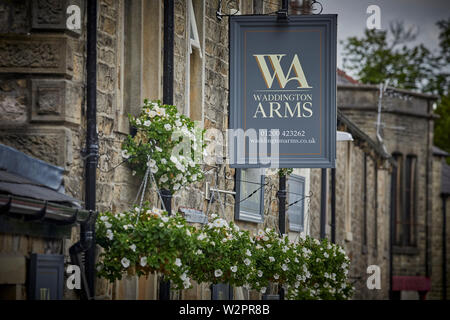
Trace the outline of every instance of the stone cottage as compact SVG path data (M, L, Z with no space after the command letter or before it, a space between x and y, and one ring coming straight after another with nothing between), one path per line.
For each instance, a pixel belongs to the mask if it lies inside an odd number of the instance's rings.
M430 298L442 298L443 283L442 260L432 260L436 250L443 253L444 242L431 231L440 226L438 216L443 218L442 199L448 199L448 185L443 182L442 197L432 190L441 189L440 166L443 155L433 155L432 144L434 97L391 89L391 96L382 98L381 122L377 122L379 95L379 87L359 84L342 73L338 73L338 128L348 138L337 143L337 169L295 169L287 179L287 211L285 228L293 242L301 231L317 238L325 236L342 245L351 259L350 279L355 285L355 299L410 298L419 291L421 296L431 289ZM65 194L82 203L86 201L85 162L91 155L86 153L87 109L86 25L87 17L87 0L24 0L12 1L0 0L0 144L61 169L61 182ZM144 98L164 100L165 62L165 10L169 1L131 0L98 0L96 118L98 133L98 160L96 184L96 210L120 212L131 207L141 182L122 161L121 144L130 131L127 114L138 114ZM175 0L173 4L173 103L179 111L202 124L205 129L214 128L224 133L228 126L228 17L217 18L218 11L240 14L272 14L280 8L275 1L242 0L219 6L219 0ZM172 210L194 209L202 214L215 212L228 220L235 220L240 227L254 231L268 227L280 228L278 213L278 176L266 174L265 185L257 195L238 205L239 201L254 190L253 184L262 183L260 171L255 169L235 170L225 165L205 166L206 179L174 193ZM79 224L74 224L68 234L52 240L44 233L32 234L26 230L0 230L0 253L4 263L15 264L9 257L12 253L24 261L34 253L56 253L65 256L65 266L72 263L68 250L80 237ZM147 278L128 277L113 284L97 279L94 292L96 299L159 299L159 280L155 275ZM192 289L171 293L171 299L210 299L219 288L195 285ZM382 281L380 290L369 290L366 285L369 265L379 266ZM235 299L261 299L260 293L233 288L224 288ZM71 4L80 8L80 28L67 28L67 20L75 13L66 11ZM11 297L11 283L4 283L0 275L0 297ZM22 293L14 298L29 298L25 290L28 285L22 276L15 285ZM65 299L80 298L80 291L64 288ZM153 190L146 197L156 205L160 204ZM227 191L214 193L215 201L208 206L212 188ZM326 197L325 207L321 207L321 197ZM321 209L326 215L325 221L320 219ZM326 171L324 189L321 180ZM23 266L21 274L30 272Z

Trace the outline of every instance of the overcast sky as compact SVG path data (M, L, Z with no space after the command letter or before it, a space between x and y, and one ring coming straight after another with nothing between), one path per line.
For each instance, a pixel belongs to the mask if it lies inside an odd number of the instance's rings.
M351 36L362 36L366 27L366 21L369 16L366 12L369 5L379 5L381 12L381 28L385 30L389 28L390 21L403 21L406 26L414 26L418 27L420 32L416 42L421 42L430 49L438 50L438 29L435 23L439 20L450 18L450 0L319 0L322 4L324 9L323 13L338 13L338 42ZM338 43L338 67L342 67L342 59L340 52L342 46Z

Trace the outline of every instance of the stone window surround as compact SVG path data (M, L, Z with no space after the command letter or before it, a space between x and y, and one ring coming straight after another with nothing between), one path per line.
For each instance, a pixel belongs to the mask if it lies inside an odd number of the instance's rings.
M204 81L205 77L205 57L204 53L205 43L205 25L204 20L205 4L205 0L190 0L186 2L186 37L187 41L186 66L185 103L184 114L194 120L204 123L204 99L205 85ZM191 30L195 34L191 35Z
M412 154L408 154L405 156L400 152L397 151L392 153L398 164L397 174L401 176L396 178L400 185L400 187L397 182L396 191L395 215L394 238L394 242L393 249L394 253L400 254L415 255L419 253L417 246L417 229L414 225L417 219L417 202L416 198L417 192L417 185L415 184L410 190L413 194L412 198L414 202L412 210L413 210L413 221L414 231L412 229L414 242L410 243L407 243L403 235L406 230L403 220L406 219L406 208L405 204L407 197L406 185L408 181L407 178L411 176L411 172L407 173L406 171L410 166L406 166L411 159L415 159L414 180L417 181L417 156ZM400 224L400 230L398 228L398 224ZM400 231L400 236L396 233ZM396 203L400 200L400 204ZM411 233L411 230L407 231Z
M120 1L120 7L123 14L119 19L118 46L118 55L117 62L120 68L118 76L117 89L118 95L116 112L118 117L118 131L124 133L129 133L129 124L128 113L135 115L139 114L140 108L145 97L151 100L158 99L162 100L162 37L161 33L162 19L162 6L160 2L156 1L132 0Z

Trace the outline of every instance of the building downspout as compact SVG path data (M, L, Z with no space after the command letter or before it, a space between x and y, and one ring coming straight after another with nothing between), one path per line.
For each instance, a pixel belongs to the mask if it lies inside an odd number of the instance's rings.
M174 0L164 0L164 34L163 79L163 103L171 105L173 104L173 93L174 71ZM161 277L159 287L159 300L170 300L170 282L165 280ZM169 216L171 213L171 203L172 195L169 190L164 190L162 195L166 210L168 210Z
M427 142L426 173L426 191L425 224L425 246L426 250L425 255L425 269L426 277L430 277L432 272L431 267L431 251L430 238L431 234L429 229L431 224L431 201L430 196L433 192L430 190L432 182L431 173L432 166L431 162L432 160L430 156L432 153L431 148L432 130L431 121L433 121L431 117L427 120ZM427 112L430 116L432 113L432 106L428 100Z
M393 170L391 176L390 209L389 232L389 299L392 300L394 299L393 284L393 249L394 237L395 215L395 209L396 211L395 204L396 194L397 168L397 164L394 165Z
M442 300L447 300L447 266L446 241L447 235L446 230L447 226L446 215L446 203L447 197L446 195L442 195L442 206L443 220L442 241Z
M85 287L83 298L92 300L95 295L95 235L95 222L97 215L95 212L96 208L96 173L98 153L98 137L96 119L97 64L97 0L87 0L87 23L86 62L86 113L87 119L85 159L85 208L91 212L91 218L85 223L81 224L80 229L80 241L74 244L69 250L72 262L80 266L84 274L83 284ZM84 251L84 266L83 268L81 255Z
M326 238L326 228L327 198L327 169L322 167L321 172L321 200L320 221L320 239L322 239Z
M332 168L331 171L331 241L332 243L336 243L336 168Z

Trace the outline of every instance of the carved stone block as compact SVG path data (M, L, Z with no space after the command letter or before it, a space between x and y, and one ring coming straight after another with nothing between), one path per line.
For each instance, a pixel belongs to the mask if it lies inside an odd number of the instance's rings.
M65 35L60 36L56 35L49 36L45 35L37 35L27 36L23 35L5 36L0 37L0 73L16 73L39 74L54 74L65 75L71 79L73 72L73 62L72 51Z
M66 80L40 80L32 80L31 109L31 121L64 121L66 100Z
M82 13L84 12L82 5L85 3L80 0L33 0L32 2L31 19L32 29L37 30L69 31L79 35L81 32L81 28L76 30L69 30L67 27L67 20L69 16L66 9L71 5L77 5L80 10L80 21L83 21L83 17Z

